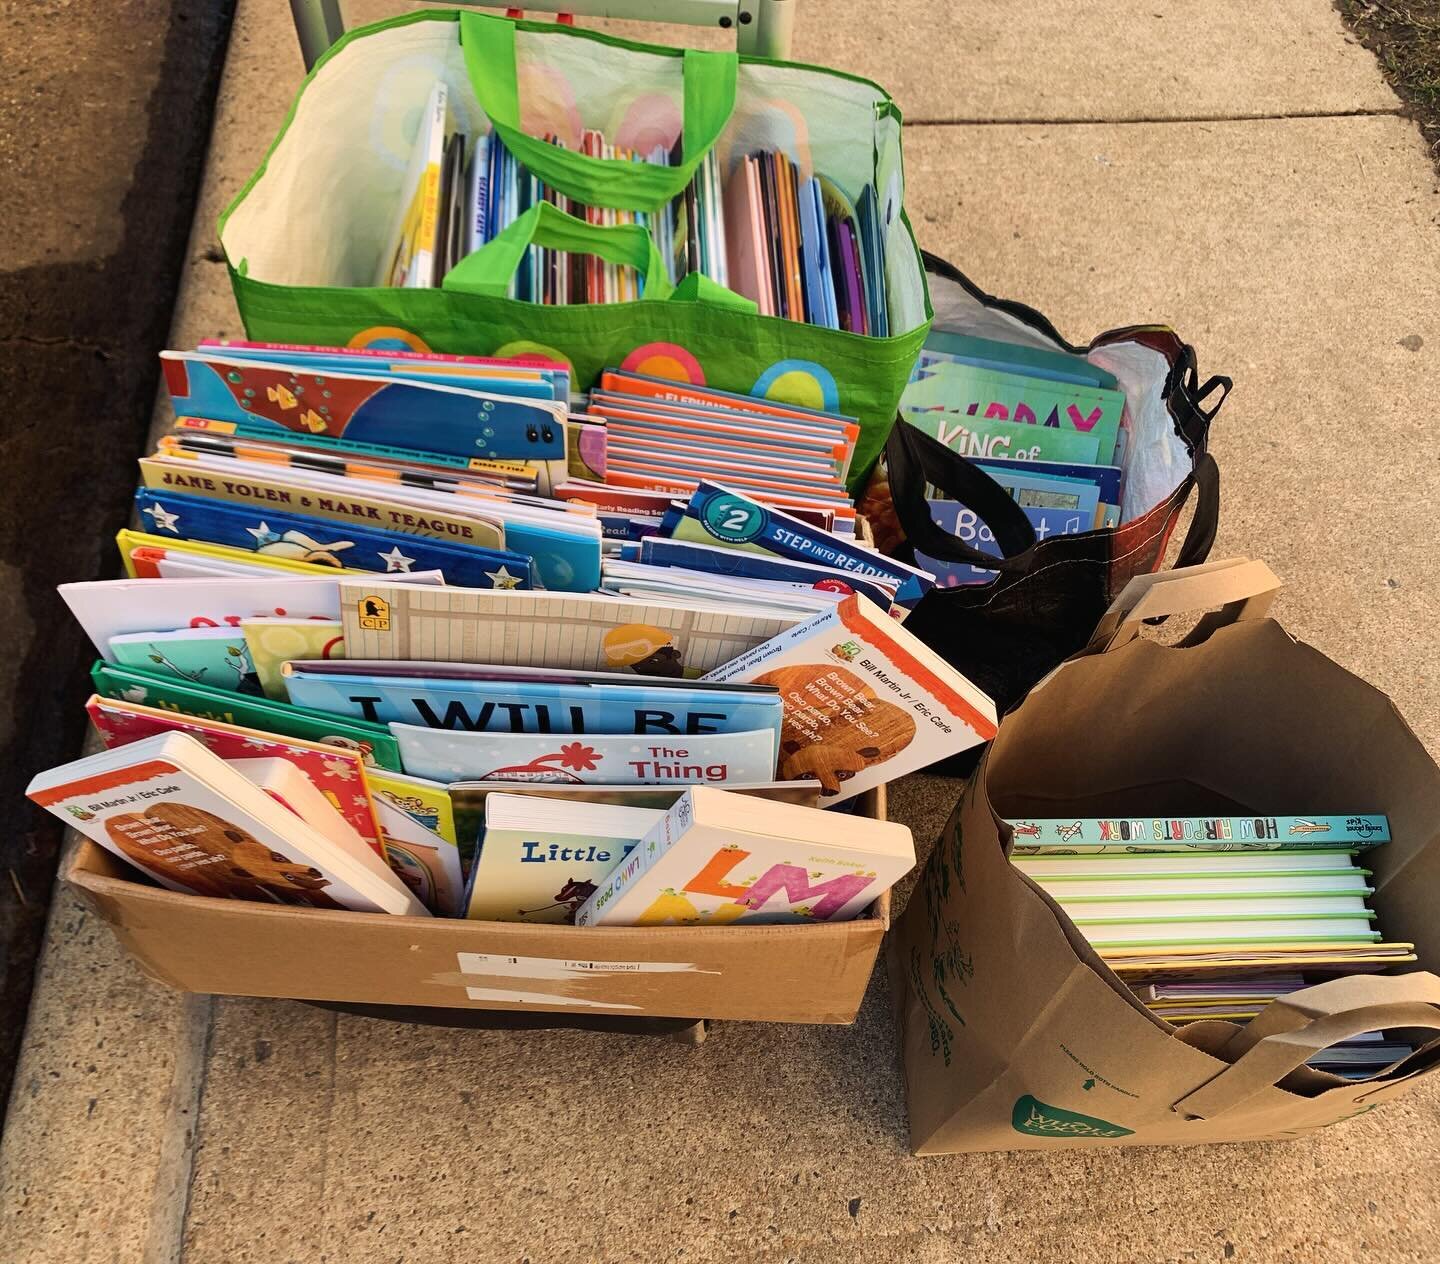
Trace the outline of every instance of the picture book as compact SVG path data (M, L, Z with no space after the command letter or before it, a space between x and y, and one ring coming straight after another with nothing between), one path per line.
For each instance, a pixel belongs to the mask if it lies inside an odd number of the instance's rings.
M973 459L1004 459L1039 460L1083 464L1105 464L1111 460L1111 452L1103 452L1096 436L1077 431L1017 424L1010 421L937 408L911 407L902 396L900 415L902 419L961 455Z
M92 723L106 747L118 747L162 733L177 731L188 734L223 759L273 757L289 759L313 782L378 855L382 854L378 826L364 771L364 761L357 750L298 740L236 725L96 695L85 704Z
M739 923L836 922L855 918L915 865L915 852L909 828L896 823L851 816L840 825L835 816L816 809L768 802L708 787L693 787L670 808L584 902L575 916L576 925L723 925Z
M341 617L348 653L355 658L448 661L608 671L679 677L707 672L784 630L786 620L750 617L739 604L730 611L678 604L652 605L596 594L496 591L446 587L426 590L429 596L418 597L418 587L359 581L342 585Z
M895 620L856 594L705 676L706 680L771 684L779 689L786 706L777 776L787 779L814 778L827 801L838 802L991 739L998 728L994 703Z
M1367 871L1352 868L1350 872L1281 877L1225 874L1189 877L1171 876L1147 878L1133 876L1110 879L1050 878L1035 877L1035 881L1062 906L1072 903L1083 904L1103 900L1137 900L1141 899L1176 900L1211 898L1238 899L1242 897L1343 896L1364 897L1374 893L1366 881Z
M428 287L437 283L434 268L434 243L438 218L441 169L449 116L447 85L437 78L419 120L410 159L399 193L396 212L386 245L381 252L375 284L382 286Z
M175 732L160 734L38 774L26 788L29 798L168 889L216 898L422 916L428 912L376 856L363 857L335 844L191 737Z
M108 646L114 661L121 666L149 668L183 680L244 694L258 694L261 689L242 634L234 627L201 627L162 632L122 633L109 638Z
M211 351L166 351L161 352L163 376L177 416L200 417L229 424L241 436L276 437L307 444L318 438L417 453L434 452L459 457L545 462L565 460L565 406L555 401L519 397L384 374L327 370L316 373L306 364L230 356Z
M303 514L233 505L203 497L140 488L135 495L138 513L153 520L156 532L173 532L179 537L204 540L234 548L249 548L261 555L272 554L331 568L341 567L383 573L436 570L444 574L446 581L476 587L519 588L531 585L531 559L516 552L457 545L393 531L333 522Z
M1052 431L1095 439L1095 461L1106 464L1115 451L1125 400L1121 391L1056 382L1019 373L997 372L951 361L934 361L918 369L902 395L901 408L906 413L935 409L991 426L1002 425L1032 436Z
M586 735L581 737L543 734L527 735L447 730L393 723L390 730L399 743L406 771L443 783L466 780L495 780L599 785L750 782L766 781L774 775L777 737L771 729L663 740L633 736Z
M684 512L672 534L678 540L751 550L873 577L897 585L897 602L912 607L933 584L933 576L858 543L812 527L773 506L763 505L739 491L703 480L684 508Z
M304 707L381 723L399 723L453 731L516 734L622 734L667 739L768 730L778 746L783 707L778 691L768 686L708 684L675 678L628 676L608 673L440 663L348 660L343 663L294 662L283 675L289 698Z
M927 501L933 522L962 542L998 558L1003 555L991 529L969 508L953 500L936 499ZM1095 520L1096 490L1090 485L1087 494L1076 498L1089 504L1078 509L1022 505L1023 510L1035 530L1037 539L1047 539L1054 536L1079 534L1093 529ZM933 573L939 586L952 587L988 582L994 579L996 571L960 562L941 560L916 550L915 561Z
M386 726L299 707L282 700L258 698L185 680L157 670L124 667L97 661L90 671L93 689L100 696L310 742L356 750L369 768L402 769L398 745Z
M466 511L468 507L451 499L450 513L385 497L378 485L350 479L331 481L335 476L307 472L291 480L280 470L253 467L260 464L229 457L148 457L139 461L142 485L154 491L168 491L266 510L285 511L333 522L358 525L460 545L497 550L506 548L503 524Z
M460 917L463 913L463 888L462 861L451 802L444 786L415 777L384 771L367 772L387 861L395 874L435 916Z
M578 906L663 815L661 810L530 797L509 793L491 793L484 802L485 825L478 856L471 873L466 916L476 920L563 923L571 921Z
M261 578L229 577L174 579L157 584L149 580L105 580L61 584L57 589L101 656L113 662L108 640L114 635L133 632L166 631L189 627L238 626L242 618L260 616L339 618L338 576L278 576ZM438 572L415 572L387 582L435 584L443 581Z
M1114 375L1090 362L1082 355L932 328L926 338L916 370L916 377L924 376L927 360L951 360L981 369L1017 374L1059 382L1110 390L1119 389L1118 381Z
M193 540L164 537L122 528L116 538L127 577L148 579L214 576L262 577L283 574L314 576L318 569L311 563ZM339 571L352 573L349 568L341 567Z
M344 641L339 621L326 619L294 619L271 617L242 619L239 628L262 693L268 698L283 701L289 699L282 673L285 663L290 661L341 659L345 657Z
M287 759L272 757L229 759L228 765L293 813L337 847L368 866L375 855L364 841L299 768Z
M1369 848L1390 840L1387 817L1373 815L1282 817L1123 818L1091 819L1030 819L1011 822L1012 854L1121 853L1252 850L1271 851Z
M1242 875L1284 877L1318 874L1369 873L1355 865L1354 851L1337 849L1274 852L1254 851L1197 851L1188 849L1172 853L1137 851L1127 847L1102 851L1048 853L1030 854L1012 848L1011 864L1043 885L1052 879L1103 880L1130 877Z
M1117 465L1095 465L1079 463L1022 460L1017 458L993 459L981 458L975 462L991 474L1010 472L1051 476L1059 478L1077 479L1092 483L1097 487L1099 503L1103 506L1118 507L1121 499L1122 469Z

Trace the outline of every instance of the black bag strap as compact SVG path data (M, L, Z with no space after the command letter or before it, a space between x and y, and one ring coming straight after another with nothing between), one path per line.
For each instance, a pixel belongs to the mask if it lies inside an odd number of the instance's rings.
M940 560L966 563L989 570L1023 570L1037 538L1034 528L1021 506L985 471L940 442L902 419L893 426L886 447L886 463L894 511L911 547ZM1004 557L998 558L964 543L934 523L925 494L927 483L968 508L992 531Z
M1174 564L1176 568L1198 565L1207 559L1215 541L1218 526L1220 503L1220 480L1218 464L1207 450L1197 453L1193 474L1197 497L1193 517Z

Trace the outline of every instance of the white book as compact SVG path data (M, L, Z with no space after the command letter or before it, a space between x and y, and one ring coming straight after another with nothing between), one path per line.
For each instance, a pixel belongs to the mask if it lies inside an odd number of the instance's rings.
M469 780L532 782L569 784L650 785L765 781L774 775L775 737L773 729L733 733L658 738L652 735L538 734L452 730L394 723L389 726L399 745L406 771L443 783Z
M911 831L899 824L758 799L709 787L694 787L678 800L576 913L576 925L722 925L738 923L826 922L852 920L915 865Z
M819 781L824 796L835 803L989 740L997 730L994 702L899 623L861 595L850 595L829 610L799 624L705 675L702 680L776 685L785 701L778 776L788 779L808 777Z
M388 868L378 855L297 765L284 758L271 757L251 759L229 759L226 763L353 858L377 874L388 875Z
M1012 855L1011 862L1016 868L1042 883L1051 878L1104 879L1169 875L1204 876L1277 875L1360 872L1350 852L1275 852L1231 851L1233 852L1132 855Z
M86 581L59 585L57 589L103 659L115 662L109 639L118 634L175 630L190 627L238 626L243 617L339 618L340 606L339 576L293 576L273 570L267 576ZM441 585L445 581L439 570L386 576L386 583Z
M1275 943L1281 945L1324 943L1335 944L1362 951L1379 938L1368 918L1361 917L1240 920L1203 919L1198 921L1174 921L1077 923L1088 941L1098 948L1153 945L1184 945L1201 950L1227 945Z
M441 172L449 120L447 84L437 79L421 114L408 168L398 194L395 215L377 266L376 286L429 287L435 283L434 271L436 231L440 213L439 201Z
M490 793L485 800L485 826L478 855L472 869L465 916L478 920L559 923L570 921L574 911L664 814L659 809L568 801L505 793Z
M173 732L127 744L37 775L26 789L28 797L170 890L206 896L326 908L425 916L429 912L376 857L361 858L321 833L187 734Z

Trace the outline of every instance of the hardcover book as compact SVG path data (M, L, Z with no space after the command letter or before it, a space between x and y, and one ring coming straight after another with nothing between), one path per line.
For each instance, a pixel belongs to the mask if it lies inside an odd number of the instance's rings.
M187 681L157 671L106 664L103 660L92 665L91 678L95 693L104 697L326 745L343 747L358 752L368 768L374 766L400 771L401 767L398 744L385 726L296 706L286 701L252 697Z
M187 681L243 694L257 694L262 691L243 636L236 628L200 627L169 631L119 634L110 638L109 649L115 662L123 666L147 668Z
M291 700L309 708L381 722L469 732L548 734L628 734L665 739L769 729L778 745L784 707L775 688L763 685L729 685L653 677L445 663L348 660L341 662L291 662L283 674Z
M841 817L815 809L759 800L707 787L694 787L670 808L577 911L576 925L720 925L737 923L826 922L852 920L915 865L913 840L906 826L862 817Z
M344 637L338 620L272 618L241 619L239 626L261 690L268 698L284 701L288 698L283 672L286 663L292 661L344 659L345 655Z
M428 912L376 856L353 852L333 842L188 735L173 732L161 734L36 775L26 792L35 802L170 890L218 898L424 916Z
M421 902L436 915L452 917L462 916L464 879L453 808L445 787L422 778L375 770L367 773L386 855L390 867Z
M407 586L361 581L341 585L341 620L349 655L354 658L482 663L693 677L718 667L791 626L786 619L750 617L739 603L731 610L679 603L649 604L597 594L488 591L450 587L429 589L423 597Z
M640 784L648 785L766 781L774 775L776 736L773 729L660 740L626 736L589 735L582 737L457 732L393 723L390 728L399 743L406 770L441 783L469 780L611 785Z
M519 794L491 793L484 802L485 826L478 857L472 870L466 917L479 920L566 923L599 883L664 814L656 809L527 797Z
M322 791L377 855L384 855L379 830L364 772L364 763L358 751L280 737L274 734L104 697L91 696L85 708L106 747L119 747L165 732L179 731L190 735L223 759L274 757L291 760Z
M888 615L857 594L708 674L704 680L769 684L778 687L785 705L778 776L785 779L814 778L829 801L839 802L992 738L998 723L993 702Z

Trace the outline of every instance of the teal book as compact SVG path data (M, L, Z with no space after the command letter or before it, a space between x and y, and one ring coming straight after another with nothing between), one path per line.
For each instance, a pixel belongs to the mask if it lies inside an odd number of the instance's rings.
M396 772L403 770L398 743L384 725L309 709L284 702L201 684L149 667L127 667L98 660L91 669L92 687L101 697L126 701L302 740L335 745L358 751L367 765Z
M952 360L991 370L1019 373L1064 382L1113 390L1118 388L1118 381L1114 375L1078 355L942 330L932 329L925 340L915 374L918 378L926 373L927 363L934 360Z
M237 627L189 627L172 631L126 633L111 636L107 644L115 662L123 666L144 668L182 680L232 692L259 695L262 691L242 631Z
M1013 855L1249 851L1274 851L1366 848L1390 841L1388 818L1377 814L1342 816L1238 816L1155 818L1037 818L1010 822Z

